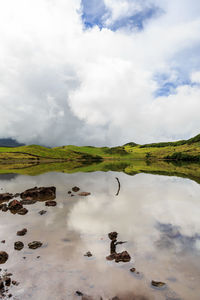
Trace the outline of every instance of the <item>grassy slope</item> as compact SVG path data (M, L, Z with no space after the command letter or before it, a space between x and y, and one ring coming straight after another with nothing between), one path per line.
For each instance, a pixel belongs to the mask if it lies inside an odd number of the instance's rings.
M52 160L60 159L63 160L84 160L99 159L101 156L104 160L111 159L121 159L125 160L130 159L140 159L157 160L169 158L176 160L192 160L191 157L196 158L200 161L200 135L199 135L191 139L182 141L165 143L161 143L141 145L137 145L133 143L130 143L123 146L110 148L106 147L97 147L85 146L81 147L69 145L69 146L50 148L34 145L26 146L22 146L13 148L5 147L0 147L0 161L11 160L47 160L45 159Z
M77 152L68 149L65 151L63 151L58 148L48 148L36 145L29 145L31 146L11 147L0 147L0 160L11 159L11 160L26 159L40 160L45 159L52 160L56 159L67 160L89 160L96 157L91 156L90 154Z

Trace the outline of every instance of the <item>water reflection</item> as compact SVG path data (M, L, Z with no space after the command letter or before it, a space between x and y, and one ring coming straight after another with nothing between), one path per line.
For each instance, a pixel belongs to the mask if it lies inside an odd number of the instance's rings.
M117 296L125 299L199 299L200 263L199 259L200 249L200 186L196 183L187 179L141 174L133 177L125 174L112 172L104 173L97 172L93 173L78 173L74 174L52 173L33 177L25 176L19 176L6 180L0 180L0 185L5 192L18 193L35 186L56 186L56 195L57 207L46 207L41 201L28 206L29 211L27 215L21 216L1 212L0 229L0 239L7 242L1 245L1 249L9 253L9 259L4 266L15 275L20 283L19 287L14 287L12 292L16 299L78 299L74 292L78 290L97 299L101 297L105 300ZM119 252L127 251L132 258L130 262L117 264L113 261L109 261L105 259L110 250L110 241L107 234L114 231L119 233L118 239L128 243L117 245ZM21 239L25 246L21 251L15 251L13 245L17 241L16 232L25 227L29 231ZM75 186L80 187L80 191L92 192L90 196L82 197L75 193L73 198L67 192ZM164 281L167 285L167 289L161 290L151 287L151 280ZM28 249L28 243L35 240L43 242L44 247L34 250ZM137 277L129 271L134 266L142 275ZM120 194L116 197L118 186L115 177L119 178L121 185ZM83 255L89 250L94 255L88 258ZM43 216L38 213L43 209L48 211Z

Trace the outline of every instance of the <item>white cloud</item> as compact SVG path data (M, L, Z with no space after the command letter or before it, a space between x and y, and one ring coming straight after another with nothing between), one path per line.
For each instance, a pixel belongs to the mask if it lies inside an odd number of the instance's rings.
M149 2L117 0L117 1L105 0L106 5L112 9L112 16L113 20L145 8L152 3L158 6L163 10L163 14L149 20L142 31L119 30L115 32L105 28L101 30L97 27L87 30L83 29L80 13L80 0L52 0L28 1L0 0L0 55L2 59L0 63L0 136L4 137L8 136L15 137L22 142L54 145L69 144L95 144L100 145L107 144L112 145L132 141L143 143L161 139L165 140L188 137L199 133L200 123L197 113L200 108L200 89L198 85L192 86L184 84L175 89L175 94L163 97L155 98L155 92L159 87L155 79L155 74L166 74L174 83L178 82L180 75L190 79L194 82L199 82L199 67L198 56L192 51L200 46L200 20L198 12L200 5L196 0L191 4L188 0L171 2L163 0ZM185 52L191 64L186 62Z

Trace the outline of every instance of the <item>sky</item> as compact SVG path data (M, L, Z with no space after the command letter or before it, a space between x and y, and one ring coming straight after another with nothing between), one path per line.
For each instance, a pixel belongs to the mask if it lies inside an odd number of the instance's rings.
M78 145L114 146L130 142L142 143L186 139L200 133L200 0L28 0L0 0L0 138L10 137L27 144L39 144L49 146L73 144Z

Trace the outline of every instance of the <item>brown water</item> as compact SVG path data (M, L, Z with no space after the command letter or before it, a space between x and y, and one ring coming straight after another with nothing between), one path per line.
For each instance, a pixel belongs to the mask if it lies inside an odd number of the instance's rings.
M74 293L78 290L97 299L112 299L115 295L122 299L188 299L200 300L200 185L187 179L141 174L133 176L112 172L104 173L96 172L94 173L79 173L70 175L62 173L51 173L33 177L29 176L5 177L1 175L0 184L1 192L20 192L35 186L56 186L57 194L57 207L45 207L45 202L38 202L32 205L25 206L29 211L27 215L13 215L9 212L0 212L0 240L6 240L5 244L0 243L0 249L8 252L9 256L7 263L0 266L13 273L13 279L20 282L19 286L13 286L10 290L16 300L51 300L82 299ZM132 258L128 263L117 263L104 259L109 253L109 240L107 234L112 231L118 231L120 240L128 242L116 248L120 252L127 249ZM71 197L67 192L75 185L80 187L82 191L91 192L91 196L85 197L77 196ZM35 240L43 242L43 247L35 250L28 249L27 244ZM166 287L162 289L152 288L151 280L166 282ZM25 246L23 250L19 251L14 250L14 242L18 240L24 242ZM16 236L16 232L24 227L28 229L27 234L22 237ZM116 177L121 181L121 189L119 195L115 196L118 187ZM141 274L134 274L128 270L134 266ZM89 258L84 256L87 251L91 251L93 256ZM42 216L37 213L43 209L48 211Z

